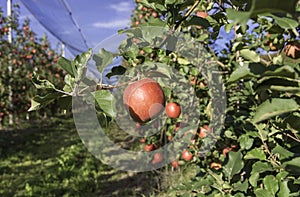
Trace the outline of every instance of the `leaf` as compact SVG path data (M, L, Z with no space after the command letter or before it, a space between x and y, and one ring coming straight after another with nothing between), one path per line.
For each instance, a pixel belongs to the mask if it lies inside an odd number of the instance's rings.
M266 160L266 156L263 150L259 148L255 148L253 149L247 153L244 157L246 159L253 159Z
M126 70L127 69L122 66L116 66L112 68L110 72L105 76L108 78L109 78L113 76L119 75L123 75L126 71Z
M270 100L267 100L257 107L257 108L252 121L255 123L257 123L275 116L290 112L295 111L299 109L299 105L297 104L295 100L291 99L284 99L278 98L274 98Z
M35 72L33 75L32 81L34 85L37 89L41 89L54 90L55 88L55 87L52 83L47 80L41 80L37 74Z
M260 58L258 54L254 51L247 49L243 49L241 50L240 51L240 55L246 59L251 61L254 62L260 62Z
M288 128L295 131L296 132L300 131L300 114L299 112L295 112L291 114L285 119L285 121L287 124Z
M254 77L258 77L268 69L264 66L265 65L254 63L249 63L251 64L246 64L242 66L240 66L234 71L232 73L229 78L227 82L230 83L235 82L241 79L244 79Z
M228 155L229 155L228 160L228 161L224 167L224 173L231 179L234 175L239 173L242 169L244 167L244 163L242 159L242 155L241 152L234 152L230 151Z
M208 20L201 17L193 16L192 16L190 20L186 21L186 23L182 24L186 27L193 25L197 25L202 27L206 29L211 26L210 25L210 24Z
M289 158L294 156L294 153L291 152L279 145L276 145L276 147L272 149L272 153L274 154L278 154L279 155L279 159L282 160Z
M94 95L96 101L100 107L107 115L111 117L115 117L116 116L115 99L113 95L112 95L110 91L106 90L99 90L95 92Z
M265 16L269 16L273 18L274 18L274 19L279 26L284 29L294 29L299 25L297 21L291 18L285 17L278 17L272 14L265 14Z
M251 174L257 174L255 173L259 174L267 171L273 171L272 165L271 167L270 164L266 162L258 161L252 165L252 169Z
M297 157L292 159L288 161L287 161L282 164L282 167L295 170L296 173L296 171L299 172L300 170L300 157Z
M86 73L88 61L89 61L92 55L92 51L90 48L89 51L76 56L73 62L72 61L72 66L75 66L76 70L75 74L74 72L75 77L75 81L78 83L80 81L84 78L86 77Z
M297 74L295 70L291 66L285 65L286 66L281 66L277 68L274 70L268 70L265 72L264 72L262 76L279 76L284 77L293 78L297 77Z
M245 182L240 182L240 181L236 183L233 184L233 191L236 191L247 192L247 190L249 185L248 180L243 181Z
M287 181L283 180L285 181L280 181L279 184L279 188L280 188L278 193L277 194L278 197L285 197L290 196L290 190L288 186L288 181Z
M259 14L272 13L287 13L294 14L296 6L297 0L291 0L283 4L281 0L263 0L265 1L259 0L252 0L251 3L251 8L247 11L237 11L233 9L226 9L226 12L228 19L234 21L234 23L244 24L245 25L251 17L253 17Z
M257 187L257 182L259 178L259 173L251 173L251 175L249 179L249 183L254 187Z
M67 59L63 57L60 57L58 61L58 65L64 69L67 73L73 77L75 77L75 74L74 74L76 71L75 66L74 68L70 60Z
M241 136L240 136L238 140L238 141L240 144L241 149L243 150L243 149L247 150L251 148L253 144L254 140L254 139L249 137L249 136L245 134Z
M156 62L147 62L142 66L145 66L145 70L148 70L145 73L146 76L151 77L166 77L170 79L172 78L172 69L167 65L162 63Z
M99 50L98 54L94 54L93 56L93 60L96 62L96 66L99 72L102 73L103 73L104 69L110 64L112 63L114 56L111 52L107 51L103 48Z
M275 176L271 175L266 175L268 176L265 176L263 180L264 187L272 196L276 196L275 195L279 188L277 178L276 180Z
M52 102L56 99L60 97L63 94L61 94L57 92L52 92L54 93L48 93L47 95L43 96L38 95L34 96L31 100L31 106L28 110L29 112L32 111L38 110L46 106Z
M257 188L254 192L256 197L274 197L270 192L265 189L259 188Z

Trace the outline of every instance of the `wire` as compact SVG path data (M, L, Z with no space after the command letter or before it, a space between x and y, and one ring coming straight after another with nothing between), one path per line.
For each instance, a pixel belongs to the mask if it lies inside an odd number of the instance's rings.
M85 45L88 49L89 48L87 44L87 42L84 35L83 34L80 27L74 18L71 10L70 7L65 0L61 0L65 7L67 11L68 11L74 25L76 26L82 37Z

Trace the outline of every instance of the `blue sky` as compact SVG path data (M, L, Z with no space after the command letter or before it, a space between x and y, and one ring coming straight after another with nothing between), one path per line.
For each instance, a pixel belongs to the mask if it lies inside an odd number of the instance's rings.
M112 35L116 34L118 30L129 26L130 22L130 17L135 6L133 0L87 0L65 0L69 7L72 12L72 15L81 29L89 47L94 47L104 39ZM59 41L48 32L34 17L19 0L12 0L14 5L14 3L19 3L20 7L20 19L23 20L26 18L29 18L31 22L31 28L40 36L47 34L54 48ZM0 0L0 5L5 13L6 11L6 0ZM67 52L67 56L71 56L70 53Z

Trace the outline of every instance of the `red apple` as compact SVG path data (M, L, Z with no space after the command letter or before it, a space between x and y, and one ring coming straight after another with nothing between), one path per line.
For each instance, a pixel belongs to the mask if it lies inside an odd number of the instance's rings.
M164 107L165 102L165 98L164 93L162 89L158 83L152 79L146 78L135 82L126 87L124 91L123 100L125 106L133 120L140 123L145 123L158 116L162 111Z

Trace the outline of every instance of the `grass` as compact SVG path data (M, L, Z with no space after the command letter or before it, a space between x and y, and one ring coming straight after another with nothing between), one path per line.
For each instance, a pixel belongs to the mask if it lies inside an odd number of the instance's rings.
M18 129L0 130L0 196L105 196L148 196L153 193L159 182L157 176L150 172L146 173L129 173L116 170L102 163L93 156L88 151L82 143L77 133L74 125L72 119L55 118L42 121L37 121L30 124L26 123L26 128Z

